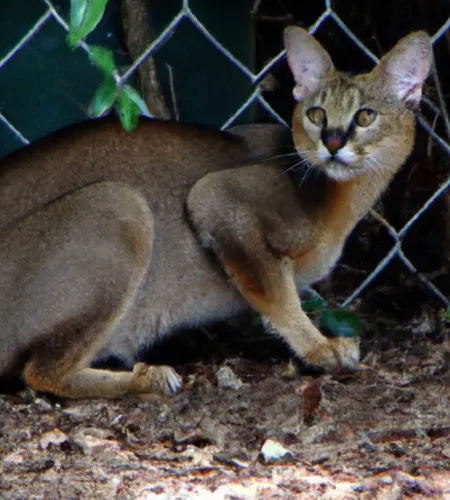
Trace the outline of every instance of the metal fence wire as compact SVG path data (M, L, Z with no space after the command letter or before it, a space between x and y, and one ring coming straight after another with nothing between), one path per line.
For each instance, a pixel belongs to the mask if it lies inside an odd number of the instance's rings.
M224 46L220 43L198 18L189 0L183 0L180 10L166 27L122 75L117 80L118 86L129 80L146 58L156 53L159 49L174 33L181 22L189 21L220 53L231 61L248 79L252 85L249 95L221 126L222 130L232 125L253 103L257 103L265 109L273 119L287 125L282 118L270 105L263 96L261 82L285 56L285 51L282 51L265 65L259 72L255 73L243 64ZM450 306L450 301L429 279L419 272L403 251L402 243L406 235L428 209L450 186L450 174L445 181L400 230L395 230L393 226L374 210L370 213L387 229L393 244L391 249L372 271L341 305L346 306L356 299L374 280L386 266L395 259L399 259L405 265L409 272L417 276L423 283L446 307ZM62 30L68 31L68 25L50 0L43 0L47 8L46 12L36 21L34 25L0 61L0 71L13 60L16 55L25 48L30 41L48 22L56 20ZM332 6L331 0L326 0L324 10L308 31L314 34L325 21L331 21L351 39L353 43L375 63L379 60L351 30L343 21L336 10ZM438 134L423 116L418 116L418 123L450 158L450 143ZM10 130L23 145L28 144L29 140L22 134L20 130L0 112L0 122ZM450 30L450 17L443 20L441 27L431 37L433 44L443 37L446 32ZM442 108L441 112L446 123L447 131L450 131L449 123L438 79L435 74L435 83ZM82 41L81 48L87 52L88 48Z

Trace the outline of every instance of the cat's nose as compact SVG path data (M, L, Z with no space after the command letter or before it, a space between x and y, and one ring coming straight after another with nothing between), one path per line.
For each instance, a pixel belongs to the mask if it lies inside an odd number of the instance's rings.
M331 155L336 155L336 154L343 146L344 145L342 139L338 136L333 136L333 135L325 138L324 142L323 140L325 146Z

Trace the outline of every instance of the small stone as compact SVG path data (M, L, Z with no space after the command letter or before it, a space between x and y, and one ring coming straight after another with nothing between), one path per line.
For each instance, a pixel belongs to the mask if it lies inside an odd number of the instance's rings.
M391 442L385 446L385 451L392 454L393 455L398 458L402 457L406 452L404 448L398 443L394 442Z
M388 474L381 477L380 478L380 483L387 485L391 485L393 483L393 479L391 475Z
M19 391L19 395L26 404L30 404L34 402L36 398L36 392L33 390L28 386L26 386L23 391Z
M413 335L423 335L431 333L435 331L436 327L435 320L429 314L425 313L419 317L412 320L411 325L411 331Z
M227 388L237 390L243 386L243 382L237 376L230 367L226 366L222 366L216 373L216 380L218 387L223 388Z
M4 464L14 464L12 465L22 464L25 462L24 451L20 450L21 451L14 452L9 454L5 456L3 460Z
M264 462L269 463L277 462L283 459L293 459L292 452L284 447L279 443L271 439L267 439L261 449L260 455Z
M415 478L409 474L403 471L399 470L400 471L396 471L395 478L396 482L400 485L406 487L414 487L416 484L416 478Z
M284 379L290 380L295 379L298 374L298 368L296 364L291 360L290 360L286 366L284 368L281 373L281 377Z
M49 412L53 411L53 408L51 404L45 400L41 398L37 398L34 400L34 404L38 406L40 410L41 410L44 412Z
M68 436L60 430L56 428L55 430L50 431L43 434L39 442L39 446L42 450L46 450L49 446L53 445L55 446L59 446L68 440Z
M394 484L390 490L390 491L385 494L384 498L387 500L403 500L404 496L403 491L401 486L397 484Z
M81 429L70 435L71 441L81 449L85 455L92 456L96 456L105 452L116 452L119 448L119 444L115 441L99 437L100 433L96 433L94 429Z
M92 417L97 414L96 409L88 405L83 405L79 406L73 406L62 410L63 414L70 416L73 421L78 422L84 421Z
M378 451L378 447L372 443L368 441L362 441L358 443L358 449L367 453L373 453Z

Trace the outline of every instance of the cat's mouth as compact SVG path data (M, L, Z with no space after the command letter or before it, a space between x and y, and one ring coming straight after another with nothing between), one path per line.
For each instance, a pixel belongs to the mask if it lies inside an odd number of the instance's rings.
M321 164L321 168L328 177L336 181L340 182L347 181L352 179L366 169L362 165L352 164L348 163L341 159L336 157L331 157Z
M332 165L338 165L346 167L351 168L351 165L345 161L338 157L329 157L325 162L325 166Z
M309 158L310 165L315 167L323 172L326 176L335 181L340 182L348 181L354 178L363 172L367 170L361 162L348 162L339 155L331 155L326 158L322 158L318 155L313 159ZM302 155L299 156L303 159Z

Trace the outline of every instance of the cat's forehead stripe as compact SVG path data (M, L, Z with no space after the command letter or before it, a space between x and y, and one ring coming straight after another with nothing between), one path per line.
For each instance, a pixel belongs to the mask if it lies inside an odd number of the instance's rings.
M322 105L326 108L331 105L335 108L337 107L343 111L358 108L361 102L361 92L357 85L346 78L336 78L327 83L326 87L321 93L319 99Z

